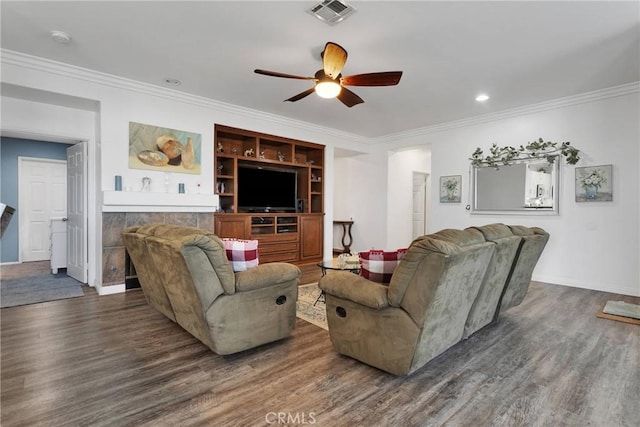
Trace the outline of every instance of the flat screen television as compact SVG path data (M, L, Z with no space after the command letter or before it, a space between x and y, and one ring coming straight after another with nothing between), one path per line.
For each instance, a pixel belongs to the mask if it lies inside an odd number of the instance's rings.
M270 168L251 165L238 165L238 212L296 212L297 174L295 170Z

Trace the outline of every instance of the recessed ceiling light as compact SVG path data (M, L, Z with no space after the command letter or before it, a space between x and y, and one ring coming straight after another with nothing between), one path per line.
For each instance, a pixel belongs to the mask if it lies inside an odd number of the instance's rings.
M179 86L181 85L181 81L177 79L173 78L165 78L164 81L167 84L173 86Z
M475 99L476 101L481 102L487 101L489 98L489 96L485 94L479 94Z
M54 30L50 32L50 34L51 38L56 42L62 44L68 44L71 42L71 38L69 34L63 31L58 30Z

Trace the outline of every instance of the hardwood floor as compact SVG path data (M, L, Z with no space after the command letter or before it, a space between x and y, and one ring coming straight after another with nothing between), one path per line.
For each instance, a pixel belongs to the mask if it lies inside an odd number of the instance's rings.
M0 266L0 279L9 279L49 274L51 273L51 262L47 260L45 261L37 261L6 265Z
M409 377L395 377L333 352L327 331L298 319L292 338L231 356L218 356L147 304L140 289L109 296L88 295L84 297L1 310L1 426L191 426L243 426L312 424L326 426L635 426L640 418L640 327L595 317L608 299L640 303L637 298L533 282L524 303L506 313L498 324L490 326L440 356Z

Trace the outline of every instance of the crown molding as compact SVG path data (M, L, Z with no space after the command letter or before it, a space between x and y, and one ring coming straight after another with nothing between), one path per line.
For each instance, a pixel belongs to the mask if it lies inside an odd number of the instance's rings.
M567 97L566 97L501 111L467 118L463 119L406 131L370 139L370 143L375 144L396 143L400 140L418 137L429 134L491 122L571 106L589 102L593 102L613 97L623 96L640 92L640 81L630 83Z
M13 65L33 70L101 85L139 93L179 102L234 115L330 136L346 142L353 142L366 146L390 144L403 140L444 131L461 128L565 107L640 92L640 82L635 82L585 93L477 116L377 137L367 137L284 117L191 94L164 87L141 82L85 68L5 49L0 49L0 63Z
M358 135L320 126L306 122L235 105L175 90L93 70L19 52L0 48L0 63L21 67L41 72L75 79L91 83L139 93L178 102L261 121L296 128L301 130L331 136L346 141L368 144L369 139Z

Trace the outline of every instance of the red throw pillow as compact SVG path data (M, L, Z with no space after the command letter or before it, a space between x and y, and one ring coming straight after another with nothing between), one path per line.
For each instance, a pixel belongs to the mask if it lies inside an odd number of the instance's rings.
M406 248L391 252L386 252L382 250L372 250L359 253L360 265L360 275L369 280L379 283L386 284L390 283L394 271L401 259L403 259L407 252Z
M227 257L231 264L234 272L242 271L259 266L258 249L258 240L244 240L238 239L224 238L222 239L225 248Z

